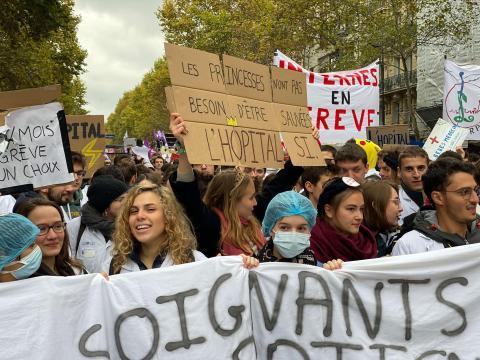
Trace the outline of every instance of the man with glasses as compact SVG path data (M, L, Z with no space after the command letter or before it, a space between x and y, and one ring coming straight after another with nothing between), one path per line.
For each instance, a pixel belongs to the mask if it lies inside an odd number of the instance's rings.
M74 183L63 186L59 186L63 189L63 193L58 191L57 187L51 187L49 190L49 199L56 202L57 204L61 205L63 211L66 216L66 220L69 221L79 216L80 216L80 211L84 195L81 188L82 186L83 180L86 174L86 162L84 156L80 153L73 151L71 151L72 156L74 179Z
M480 232L477 227L477 221L476 208L479 202L476 168L471 164L451 158L445 158L433 162L422 177L423 189L425 193L435 210L426 210L418 212L413 222L413 229L400 238L393 249L392 255L400 255L418 253L480 242Z

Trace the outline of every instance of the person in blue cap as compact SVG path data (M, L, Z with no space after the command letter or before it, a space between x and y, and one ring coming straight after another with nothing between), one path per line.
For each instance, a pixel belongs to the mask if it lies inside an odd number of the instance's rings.
M18 214L13 213L0 216L0 282L6 282L29 278L40 266L42 259L42 253L40 248L34 243L39 231L38 227L25 217Z
M293 191L287 191L276 195L268 205L262 225L262 230L268 241L259 253L258 258L260 262L286 262L310 265L321 265L316 262L313 252L310 247L310 232L315 223L317 215L317 210L313 207L311 202L305 197ZM333 270L341 267L341 261L333 260L323 265L325 268Z

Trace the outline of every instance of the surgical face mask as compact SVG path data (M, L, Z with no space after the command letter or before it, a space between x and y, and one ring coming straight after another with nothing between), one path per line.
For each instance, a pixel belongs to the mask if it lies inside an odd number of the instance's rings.
M273 241L275 247L281 255L285 258L293 258L300 254L307 249L310 245L310 233L286 232L275 232L274 236Z
M34 249L30 254L16 262L24 265L19 268L11 271L1 271L5 274L10 274L18 280L25 279L29 277L38 270L41 264L42 258L42 253L40 247L36 245Z

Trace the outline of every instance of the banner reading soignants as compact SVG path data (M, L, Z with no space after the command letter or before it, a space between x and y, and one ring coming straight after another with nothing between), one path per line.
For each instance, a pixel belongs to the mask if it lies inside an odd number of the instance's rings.
M283 68L305 73L307 81L307 92L310 115L315 126L320 129L320 141L325 144L343 143L351 138L366 138L366 127L379 125L379 66L375 63L361 69L348 71L327 73L315 73L305 69L284 54L277 50L274 59L274 65Z
M460 66L446 59L444 66L444 94L443 119L459 127L469 129L469 135L466 140L480 140L480 66L473 65Z
M348 360L425 359L476 360L480 355L478 336L480 329L480 270L478 264L480 245L468 246L414 255L345 263L344 269L333 272L310 266L280 263L267 263L252 271L244 269L240 257L220 257L197 263L115 276L108 281L99 275L89 275L66 278L44 277L0 285L0 319L2 359L85 359L89 358L136 359L338 359Z

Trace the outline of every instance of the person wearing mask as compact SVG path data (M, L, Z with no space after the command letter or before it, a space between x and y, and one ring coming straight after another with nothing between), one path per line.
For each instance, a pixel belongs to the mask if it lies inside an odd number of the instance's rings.
M399 194L401 203L403 210L399 224L403 224L405 218L412 214L417 213L424 204L422 176L426 171L428 167L428 155L424 150L417 146L408 146L399 154L398 163L398 174L400 181L400 187Z
M42 250L34 243L39 233L39 229L28 219L18 214L12 213L0 216L0 282L9 282L28 278L37 271L42 261Z
M349 177L335 177L326 184L324 190L319 199L317 220L312 230L310 239L311 247L314 252L316 260L322 263L335 259L340 259L344 261L350 261L368 259L377 257L377 245L373 233L363 225L364 197L359 183Z
M312 265L316 265L316 263L313 252L310 248L310 232L315 222L317 211L306 197L294 191L287 191L276 195L268 205L262 225L263 234L268 238L266 243L259 253L258 258L260 262L288 262Z
M399 255L419 253L480 242L480 232L478 228L478 219L476 213L476 208L479 202L479 188L476 180L477 174L475 167L470 163L451 158L446 158L432 162L422 178L424 192L434 206L434 210L424 210L415 215L413 222L413 229L405 234L398 240L393 249L392 255Z
M402 209L399 198L398 186L384 180L374 182L365 182L362 186L365 204L364 213L364 225L375 234L378 252L378 257L382 257L390 254L393 246L394 237L398 234L399 226L399 220L401 215Z
M304 194L311 202L314 208L316 209L318 204L318 200L323 190L325 183L333 177L336 176L336 171L335 166L331 165L329 166L318 166L306 167L302 175L301 180L301 184L304 190Z
M355 180L357 183L362 184L365 180L366 175L369 169L369 167L367 159L367 155L360 145L353 143L347 143L340 148L337 152L335 156L335 164L339 170L339 175L345 177L349 177Z
M42 262L39 268L31 277L47 275L52 276L71 276L81 274L85 272L80 262L70 257L69 252L69 242L68 235L65 230L65 220L61 208L55 203L49 200L42 198L35 198L24 201L18 208L17 213L26 217L34 224L38 227L39 231L35 241L42 251Z
M67 222L75 218L80 216L81 205L83 198L82 186L83 180L86 174L86 162L84 156L80 153L73 151L71 152L72 158L74 179L72 200L65 205L61 205L62 209L66 215Z
M192 224L198 237L199 249L209 257L216 256L219 252L223 255L240 255L255 256L263 247L265 242L260 223L264 216L266 208L271 199L277 194L284 191L291 190L303 171L302 167L295 167L288 162L283 170L279 171L269 185L264 187L261 193L256 194L254 184L250 176L239 170L232 170L222 171L213 178L209 185L202 201L196 182L194 173L186 155L185 149L181 147L183 143L183 137L187 131L185 123L178 113L172 113L170 119L170 127L173 134L178 140L181 150L178 169L170 178L170 184L177 198L184 208Z
M115 221L120 212L122 204L128 189L125 183L110 176L103 175L95 177L88 189L88 202L81 208L81 217L75 219L67 224L67 231L69 236L71 252L75 258L81 261L85 268L90 273L97 273L102 271L102 266L109 254L113 245L111 240L115 226Z

